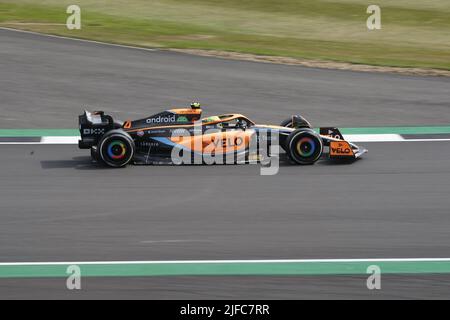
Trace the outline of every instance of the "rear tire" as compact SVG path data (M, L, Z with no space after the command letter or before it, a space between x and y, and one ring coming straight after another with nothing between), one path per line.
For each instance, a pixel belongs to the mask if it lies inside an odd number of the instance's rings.
M135 145L133 140L129 134L120 129L116 130L112 130L108 132L103 136L98 145L98 154L100 155L100 159L108 166L117 168L126 166L133 159L135 152Z
M297 164L302 165L311 165L318 161L322 155L323 151L323 142L321 137L317 133L312 130L308 129L299 129L292 132L289 136L286 143L287 149L287 153L290 159Z

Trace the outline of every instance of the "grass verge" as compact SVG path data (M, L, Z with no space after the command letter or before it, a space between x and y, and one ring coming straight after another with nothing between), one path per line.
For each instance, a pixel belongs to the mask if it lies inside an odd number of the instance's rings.
M216 0L153 0L105 1L77 0L82 9L82 30L68 30L65 26L67 5L73 2L64 0L43 0L38 4L29 0L0 0L0 26L87 39L146 47L231 51L258 55L275 56L381 66L420 68L450 69L450 5L440 0L431 1L432 5L425 5L418 0L392 2L381 1L383 30L367 31L366 24L368 2L361 0L332 1L328 0L281 0L277 1L261 0L230 0L225 2Z

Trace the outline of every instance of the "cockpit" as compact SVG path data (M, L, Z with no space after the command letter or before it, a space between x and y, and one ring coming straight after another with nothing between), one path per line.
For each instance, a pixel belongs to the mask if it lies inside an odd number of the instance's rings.
M250 120L246 117L240 114L224 114L226 115L212 116L201 119L203 125L215 125L222 128L226 129L231 128L247 128L253 126L255 123Z

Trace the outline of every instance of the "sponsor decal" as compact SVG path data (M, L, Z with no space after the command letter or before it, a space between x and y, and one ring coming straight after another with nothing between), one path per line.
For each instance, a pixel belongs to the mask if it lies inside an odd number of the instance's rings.
M186 123L184 122L189 122L188 118L185 116L179 116L177 120L178 122L182 122Z
M154 118L150 118L146 119L146 123L149 124L160 124L167 123L176 122L176 117L175 115L172 115L168 116L159 116Z
M101 135L105 134L105 129L103 128L87 128L83 129L83 134L86 135Z
M332 130L330 130L329 128L328 133L329 134L325 135L331 138L342 140L343 138L340 134L336 133Z
M144 131L138 131L137 134L137 136L142 137L144 136Z
M353 151L351 147L348 142L342 141L344 142L331 142L330 145L330 156L354 156Z
M176 165L185 164L236 164L251 163L255 161L260 161L264 166L261 167L261 175L273 175L277 173L279 168L279 146L270 144L268 135L278 134L265 129L261 130L256 134L254 130L241 131L231 130L225 132L215 129L203 131L200 123L195 123L193 132L183 129L173 130L170 139L175 144L171 151L171 157L172 163ZM257 139L257 134L260 138L268 143L259 143ZM262 159L267 159L263 164Z
M174 112L178 114L200 114L201 112L201 110L199 109L172 109L171 112Z
M343 136L341 135L337 129L331 128L321 128L320 130L320 134L324 136L339 140L344 140Z
M156 147L160 145L160 143L158 142L140 142L139 145L141 147Z
M338 128L330 127L323 127L325 128L320 128L320 135L328 137L333 139L340 140L345 140L341 133L340 133Z
M184 134L186 131L186 129L176 129L171 131L172 133L172 135L184 135Z
M228 147L238 147L243 145L244 141L245 140L241 137L233 137L235 138L229 137L225 137L227 138L217 139L212 139L211 143L216 148L221 146L225 148Z

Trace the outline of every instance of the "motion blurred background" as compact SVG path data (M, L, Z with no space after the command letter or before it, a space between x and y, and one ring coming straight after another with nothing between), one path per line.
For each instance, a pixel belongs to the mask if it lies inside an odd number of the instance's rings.
M17 28L49 33L146 47L208 49L331 61L341 61L362 64L450 69L450 0L378 0L374 3L366 0L210 0L9 0L0 0L0 26ZM82 30L67 30L65 23L68 16L65 9L72 4L78 4L82 10ZM369 31L365 25L369 15L366 11L370 4L380 5L382 15L382 30Z

